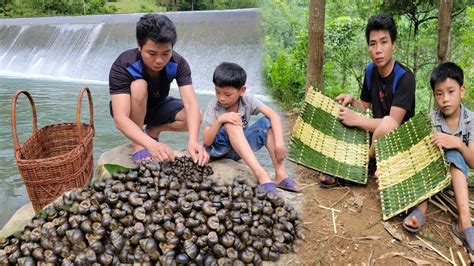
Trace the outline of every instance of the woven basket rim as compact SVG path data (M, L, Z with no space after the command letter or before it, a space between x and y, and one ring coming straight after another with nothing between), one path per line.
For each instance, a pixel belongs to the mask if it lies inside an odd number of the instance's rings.
M21 163L23 164L36 162L34 163L44 163L61 159L62 157L71 156L75 153L80 156L81 152L81 146L83 147L82 149L86 149L86 146L92 141L94 133L94 127L89 124L85 123L81 123L82 125L87 127L88 131L84 138L84 146L82 143L78 143L73 149L66 153L54 156L44 158L36 159L25 159L20 156L21 155L20 148L15 154L17 164ZM70 122L64 122L66 123L51 124L40 128L34 131L23 143L22 147L29 139L35 135L38 135L45 131L46 129L54 127L67 126L76 126L76 123Z

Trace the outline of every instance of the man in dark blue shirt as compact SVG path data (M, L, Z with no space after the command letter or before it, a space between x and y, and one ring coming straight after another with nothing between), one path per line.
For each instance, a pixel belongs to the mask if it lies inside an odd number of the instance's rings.
M415 91L416 85L414 75L409 69L393 59L392 55L396 47L397 30L393 18L385 14L379 14L370 18L366 26L366 31L365 31L369 55L372 61L366 68L364 83L359 100L347 94L341 94L336 98L344 106L349 104L359 109L365 110L371 107L373 118L360 116L346 107L341 108L339 114L339 118L343 124L367 130L372 134L372 144L374 140L384 136L404 123L414 115L415 109ZM320 185L325 188L337 185L337 180L332 176L322 173L319 177ZM374 161L375 153L374 145L370 146L369 157Z
M199 129L201 116L195 93L192 85L191 70L185 59L172 49L177 38L175 26L170 19L165 16L157 14L148 14L141 17L137 24L136 33L138 48L125 51L116 59L111 68L109 76L109 83L111 99L111 113L114 118L116 127L128 138L132 141L133 152L132 159L136 164L141 160L154 158L160 161L174 161L174 155L172 150L169 146L158 141L159 134L164 131L184 131L189 130L188 151L194 162L203 165L208 162L209 156L199 141ZM179 88L181 99L177 99L169 96L170 84L175 78Z

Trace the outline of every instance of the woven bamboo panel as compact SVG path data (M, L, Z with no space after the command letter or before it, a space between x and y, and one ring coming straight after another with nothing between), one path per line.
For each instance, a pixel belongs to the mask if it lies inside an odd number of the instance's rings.
M379 189L381 197L381 203L383 218L385 220L390 218L417 205L423 201L429 198L449 185L450 179L447 166L441 149L434 146L432 142L433 132L433 127L430 119L427 115L420 113L389 134L375 142L377 165L380 174L379 179Z
M319 92L314 91L312 87L308 90L303 108L296 121L293 129L289 147L289 159L310 168L344 179L363 184L367 184L367 168L369 159L368 155L369 145L369 135L367 131L344 126L337 118L341 105L330 98L325 96Z

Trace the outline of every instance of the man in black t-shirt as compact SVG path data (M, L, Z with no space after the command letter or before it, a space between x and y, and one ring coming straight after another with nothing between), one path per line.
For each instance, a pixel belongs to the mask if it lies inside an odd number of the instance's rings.
M172 49L177 39L175 26L170 19L165 16L157 14L148 14L141 17L137 24L136 33L138 48L125 51L116 59L111 68L109 76L109 83L111 99L110 110L115 122L116 127L128 138L132 141L133 154L131 159L136 163L145 159L156 159L160 161L174 161L174 154L170 147L158 141L159 134L164 131L184 131L189 130L188 151L194 162L203 165L208 162L209 156L199 141L199 130L201 115L192 83L190 67L184 58ZM175 78L179 88L181 99L176 99L169 96L170 84Z
M346 107L340 108L339 117L343 124L360 128L367 130L372 133L372 141L381 137L387 134L408 120L414 115L415 107L415 89L416 87L414 75L409 69L393 59L392 56L396 46L397 29L394 21L390 16L383 14L379 14L370 18L365 31L369 54L373 62L367 66L364 82L359 101L350 95L346 94L339 95L336 99L340 101L343 106L349 104L362 110L372 108L373 118L360 116ZM322 173L319 178L321 187L329 187L337 184L337 180L333 177ZM369 155L372 160L375 156L374 146L371 145Z

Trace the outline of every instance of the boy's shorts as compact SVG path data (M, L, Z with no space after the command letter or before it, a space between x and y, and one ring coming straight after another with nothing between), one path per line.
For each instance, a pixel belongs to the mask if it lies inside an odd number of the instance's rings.
M174 122L177 114L180 111L184 108L184 106L181 99L174 98L174 97L169 96L164 99L158 103L151 106L147 106L147 110L144 122L145 125L156 126L160 125ZM113 116L112 106L110 101L110 114Z
M444 151L446 159L446 160L450 165L452 164L457 168L462 171L466 178L468 177L468 166L464 158L460 152L456 149L445 149Z
M251 125L244 129L244 134L253 152L257 151L266 145L267 139L267 135L268 131L271 126L270 121L267 117L262 117L256 121ZM223 125L218 132L212 145L206 148L207 151L211 158L215 159L218 158L229 158L237 161L241 159L239 155L235 152L230 143L230 141Z

